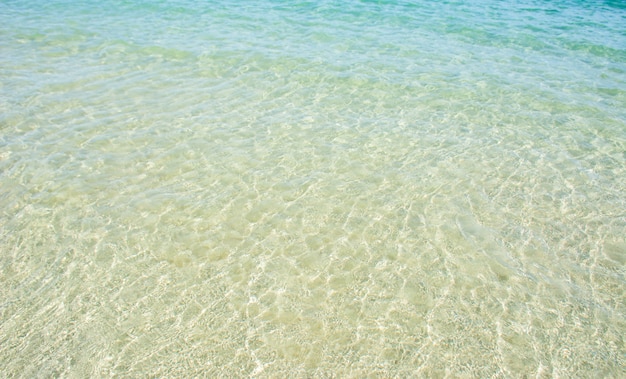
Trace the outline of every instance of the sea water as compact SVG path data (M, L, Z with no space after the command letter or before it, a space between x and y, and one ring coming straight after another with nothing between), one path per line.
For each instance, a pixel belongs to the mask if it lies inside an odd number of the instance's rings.
M626 8L621 1L530 0L408 1L191 1L100 1L0 1L0 366L7 377L468 377L624 377L626 373Z

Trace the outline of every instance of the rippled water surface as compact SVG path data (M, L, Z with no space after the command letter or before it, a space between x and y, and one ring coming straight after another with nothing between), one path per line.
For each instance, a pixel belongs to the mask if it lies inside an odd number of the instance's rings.
M8 377L485 377L626 377L626 278L626 10L620 1L330 1L47 1L0 1L0 367Z

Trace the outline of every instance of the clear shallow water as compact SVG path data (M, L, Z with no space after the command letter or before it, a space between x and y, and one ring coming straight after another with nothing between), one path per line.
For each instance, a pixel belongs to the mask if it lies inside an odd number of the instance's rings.
M525 1L510 3L477 0L469 2L244 2L1 2L0 15L0 363L8 376L273 377L620 377L625 375L626 141L626 12L619 2Z

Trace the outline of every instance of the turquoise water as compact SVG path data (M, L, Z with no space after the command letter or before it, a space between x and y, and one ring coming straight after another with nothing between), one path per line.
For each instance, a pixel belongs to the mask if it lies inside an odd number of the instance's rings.
M468 377L626 377L626 8L621 1L315 1L51 1L0 1L0 366L7 377Z

